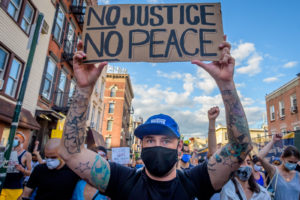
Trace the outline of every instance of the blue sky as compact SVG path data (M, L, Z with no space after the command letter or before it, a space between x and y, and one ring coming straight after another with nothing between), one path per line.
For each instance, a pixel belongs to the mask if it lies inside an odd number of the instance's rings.
M187 1L171 0L98 0L102 4L134 4L189 3L221 2L224 32L232 46L232 54L236 60L235 74L234 79L251 128L257 128L262 124L263 116L266 112L265 95L271 92L296 77L296 73L300 73L300 0L283 1L275 0L271 1L263 0L245 0L199 1L191 0ZM179 63L114 63L110 65L127 68L131 78L135 97L133 103L135 115L141 116L145 119L154 114L161 113L169 114L179 123L181 133L190 136L206 136L208 127L207 110L212 106L218 105L221 109L221 113L216 122L225 125L224 108L219 91L211 77L202 69L187 62Z

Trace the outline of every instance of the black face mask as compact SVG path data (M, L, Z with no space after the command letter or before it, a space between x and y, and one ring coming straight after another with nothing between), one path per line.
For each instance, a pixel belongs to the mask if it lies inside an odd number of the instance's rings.
M150 173L151 174L157 177L162 177L168 173L173 167L177 161L178 160L178 156L177 147L176 149L172 149L159 146L154 146L156 147L151 147L143 148L142 150L141 157L144 163L146 168Z

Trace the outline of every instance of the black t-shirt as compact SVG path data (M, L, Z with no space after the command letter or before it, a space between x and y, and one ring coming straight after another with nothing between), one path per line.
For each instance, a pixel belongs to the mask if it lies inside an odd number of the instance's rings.
M40 165L36 166L33 171L26 186L32 189L37 188L37 193L35 199L38 200L67 200L71 198L75 187L79 178L74 172L65 165L61 169L55 170L57 169L49 170L45 163Z
M132 200L142 199L143 200L192 200L196 197L200 200L209 199L215 192L211 184L207 168L207 163L204 163L193 168L192 169L184 170L180 179L177 171L177 177L172 180L163 182L150 179L146 174L144 169L142 172L138 173L136 169L129 168L115 163L110 163L110 167L111 173L109 183L106 190L104 194L112 198L112 200L125 200L124 194L119 191L123 191L124 187L129 180L135 179L136 176L139 176L130 189L129 199ZM186 189L188 186L188 190Z

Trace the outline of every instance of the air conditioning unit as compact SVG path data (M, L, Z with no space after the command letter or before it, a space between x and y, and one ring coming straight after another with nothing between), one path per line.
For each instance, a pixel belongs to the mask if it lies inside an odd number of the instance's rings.
M2 89L4 84L4 80L2 79L0 79L0 91Z
M298 109L297 111L297 106L292 106L291 109L292 114L293 113L297 113Z
M42 28L42 32L41 30L42 34L47 34L49 29L49 26L45 20L43 22Z

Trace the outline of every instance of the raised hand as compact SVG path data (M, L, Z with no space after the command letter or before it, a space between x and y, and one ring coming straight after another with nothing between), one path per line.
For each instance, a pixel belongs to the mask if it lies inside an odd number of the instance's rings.
M74 53L73 62L73 66L74 74L77 80L77 86L81 88L92 86L92 88L100 75L103 69L107 64L107 62L103 62L99 64L83 64L83 60L86 58L86 54L82 51L83 47L83 44L81 40L80 40L77 46L78 51Z
M230 53L231 45L227 42L226 41L226 36L224 36L224 40L219 46L219 47L222 51L220 60L209 63L208 64L200 61L201 60L193 60L192 63L197 65L201 67L207 71L215 80L216 82L219 86L223 84L230 83L233 81L233 77L235 62L234 58L230 55Z
M278 133L274 135L273 134L272 141L275 143L281 140L283 136L282 133Z
M208 110L208 119L211 120L216 120L216 119L218 116L220 112L219 107L217 106L210 108L210 110Z

